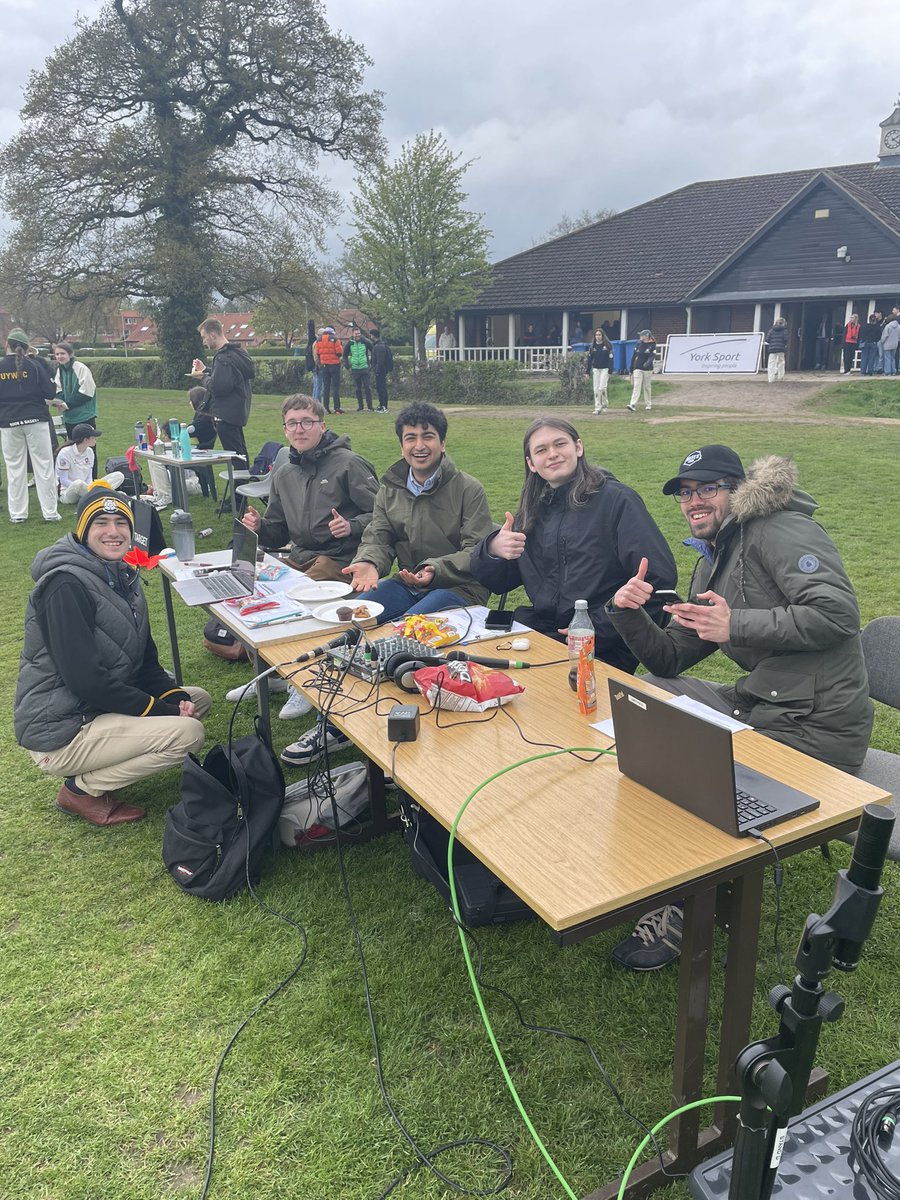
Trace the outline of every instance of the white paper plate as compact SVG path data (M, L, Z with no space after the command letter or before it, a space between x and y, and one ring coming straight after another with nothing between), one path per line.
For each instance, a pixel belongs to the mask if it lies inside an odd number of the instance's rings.
M358 601L352 598L322 605L313 609L313 614L318 620L337 623L342 623L337 614L337 609L346 606L355 608L363 603L368 610L371 618L378 618L383 612L385 608L382 604L368 600Z
M319 603L340 598L349 595L353 590L351 582L344 583L337 581L317 581L306 579L302 579L286 590L286 594L293 598L309 604Z

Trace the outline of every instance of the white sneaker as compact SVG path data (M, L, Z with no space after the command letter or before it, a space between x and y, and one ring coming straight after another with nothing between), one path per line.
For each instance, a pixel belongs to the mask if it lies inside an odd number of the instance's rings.
M257 695L257 685L255 681L250 684L245 683L226 692L225 699L232 702L237 702L243 698L250 699L255 699ZM289 686L288 682L280 676L269 676L268 681L268 688L270 692L287 691Z
M278 715L281 720L289 720L298 718L309 712L313 707L311 701L306 698L299 690L292 689L288 699L281 709Z

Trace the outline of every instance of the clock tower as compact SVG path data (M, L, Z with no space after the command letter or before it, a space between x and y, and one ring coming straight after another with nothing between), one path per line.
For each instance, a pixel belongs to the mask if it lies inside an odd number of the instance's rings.
M881 135L879 150L879 167L900 167L900 99L898 99L897 104L892 114L880 123Z

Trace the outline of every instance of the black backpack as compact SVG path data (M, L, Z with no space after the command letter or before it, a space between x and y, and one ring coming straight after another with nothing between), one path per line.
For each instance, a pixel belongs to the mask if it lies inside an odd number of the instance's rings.
M461 919L468 927L534 919L536 914L506 885L463 845L455 839L453 851L454 878ZM448 831L433 817L406 793L399 792L398 799L403 835L411 854L413 868L418 875L432 884L449 906L451 899L447 867Z
M167 812L162 852L164 863L177 884L187 893L209 900L223 900L245 888L248 869L251 883L259 881L261 856L271 840L284 800L286 783L274 752L257 732L233 742L230 753L222 744L212 748L202 763L192 754L185 761L182 773L181 800Z

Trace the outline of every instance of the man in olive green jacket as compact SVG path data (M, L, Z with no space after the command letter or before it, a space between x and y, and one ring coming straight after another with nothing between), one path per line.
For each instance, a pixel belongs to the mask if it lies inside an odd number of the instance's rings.
M866 756L873 716L861 643L859 604L836 547L812 516L818 505L797 487L797 469L788 458L770 456L756 461L745 474L739 455L726 446L710 445L691 452L662 490L677 500L692 532L687 542L700 552L686 602L664 605L674 620L665 630L653 624L644 607L654 589L645 579L649 561L644 557L636 575L617 591L606 608L614 627L638 659L654 673L649 680L676 694L688 695L738 719L772 738L852 774ZM612 950L614 960L630 970L658 970L679 957L683 921L680 906L671 904L644 914L632 934ZM717 684L681 674L719 649L746 672L732 685Z
M484 603L489 592L470 573L470 551L494 529L483 487L477 480L458 469L446 455L447 420L443 412L429 404L416 402L401 410L395 423L403 457L386 471L375 499L373 514L352 563L343 572L351 577L360 602L371 600L384 605L384 622L408 613L426 613L452 607ZM400 570L392 577L384 579L395 559Z

